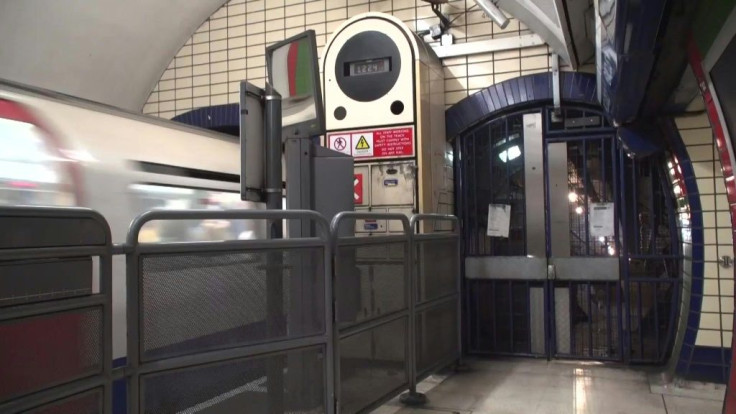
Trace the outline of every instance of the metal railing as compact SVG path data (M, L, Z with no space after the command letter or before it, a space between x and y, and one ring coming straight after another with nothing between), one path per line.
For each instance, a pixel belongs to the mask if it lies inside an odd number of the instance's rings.
M245 412L333 412L332 368L333 354L331 290L331 251L328 224L322 216L310 211L275 211L231 210L227 211L156 211L143 214L132 223L127 242L131 251L127 254L128 310L129 412L179 412L194 407ZM165 220L311 220L321 232L321 237L311 238L140 244L137 237L146 222ZM308 284L314 289L308 294L302 294Z
M112 247L110 229L104 218L93 210L76 208L2 207L0 211L0 339L0 413L14 413L30 411L83 413L110 412L112 397L112 307L111 302L112 280Z
M409 224L413 234L413 289L415 293L412 305L412 318L415 328L414 379L410 391L415 391L416 383L433 371L460 359L461 355L461 306L460 295L461 290L460 265L460 229L459 220L454 216L434 214L419 214L412 217ZM417 227L422 221L450 222L453 230L447 233L438 233L416 234Z
M330 223L313 211L150 211L133 220L125 245L112 246L109 225L99 213L82 208L0 208L0 281L28 279L26 285L15 284L27 294L0 291L0 412L14 413L49 408L63 412L112 412L112 380L124 378L127 384L127 412L193 412L204 409L225 412L365 412L406 390L416 397L416 383L431 372L460 358L459 232L457 221L453 216L419 215L409 220L405 215L343 212ZM184 220L308 220L315 224L318 237L206 242L142 242L141 230L153 223L173 223ZM112 253L126 256L127 366L112 371ZM340 230L360 219L400 221L401 233L367 237L348 236ZM415 234L421 221L451 221L456 228L452 233ZM52 274L59 276L56 284L44 285L39 278ZM28 295L27 286L48 289Z
M336 364L339 381L337 387L340 412L351 413L369 411L407 388L412 380L412 346L410 277L411 237L408 218L404 214L342 212L335 216L331 224L335 257L336 344ZM347 224L353 226L357 219L397 221L402 224L401 234L364 237L339 237L341 226Z

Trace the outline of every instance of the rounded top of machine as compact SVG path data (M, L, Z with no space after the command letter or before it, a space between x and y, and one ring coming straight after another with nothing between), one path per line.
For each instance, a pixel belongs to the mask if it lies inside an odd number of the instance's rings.
M412 50L419 53L420 49L419 44L422 43L415 33L410 30L400 19L388 14L377 12L367 12L356 15L342 23L334 32L325 46L324 50L323 57L329 53L331 47L336 40L346 28L360 21L371 19L381 20L394 25L404 33L408 42L411 46ZM380 28L376 27L376 29L380 31Z

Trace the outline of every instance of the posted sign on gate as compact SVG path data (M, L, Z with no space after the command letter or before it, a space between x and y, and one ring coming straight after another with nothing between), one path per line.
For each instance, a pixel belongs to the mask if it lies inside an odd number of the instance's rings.
M406 126L404 127L384 128L369 130L339 132L328 134L327 144L329 148L354 157L359 160L392 158L405 157L411 157L415 155L414 134L414 126Z

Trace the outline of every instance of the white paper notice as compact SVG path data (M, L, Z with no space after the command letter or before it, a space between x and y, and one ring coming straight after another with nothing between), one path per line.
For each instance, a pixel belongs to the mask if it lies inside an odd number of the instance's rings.
M502 204L489 204L487 235L491 237L502 237L507 238L509 234L511 205Z
M614 209L614 203L592 203L590 208L589 217L590 236L595 238L600 237L611 237L615 236Z

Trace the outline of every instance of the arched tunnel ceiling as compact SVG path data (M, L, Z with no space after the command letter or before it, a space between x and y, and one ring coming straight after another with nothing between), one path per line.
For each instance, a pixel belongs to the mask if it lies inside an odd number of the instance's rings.
M51 90L136 111L140 110L171 60L200 24L224 4L226 0L199 0L193 1L171 0L67 0L59 1L37 0L0 0L0 78Z
M0 78L51 90L139 112L163 72L181 47L201 24L224 4L227 0L202 0L192 1L170 0L98 0L91 2L84 0L49 1L45 0L25 0L21 1L0 1L0 71ZM538 34L566 61L574 67L587 62L593 46L586 35L586 12L592 0L497 0L498 5Z

